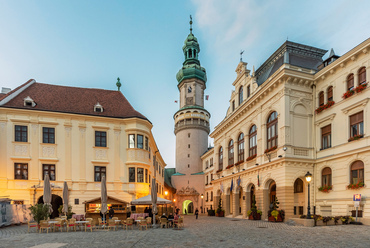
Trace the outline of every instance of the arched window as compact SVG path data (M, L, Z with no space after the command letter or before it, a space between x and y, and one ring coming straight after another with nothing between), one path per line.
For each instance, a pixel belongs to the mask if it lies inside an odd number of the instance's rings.
M234 144L233 140L230 140L228 148L228 165L233 165L234 163Z
M322 90L319 94L319 106L323 106L324 104L324 93Z
M303 193L303 181L299 178L297 178L294 184L294 193Z
M333 87L331 86L329 86L327 90L327 101L333 101Z
M245 134L241 133L238 138L238 162L240 162L244 161L244 135Z
M192 58L192 50L190 49L188 50L189 58Z
M210 201L213 201L213 191L211 191L211 196Z
M239 89L239 106L242 104L243 100L243 89L242 85Z
M331 168L327 167L322 170L322 187L326 186L330 186L332 185L331 178Z
M256 155L257 151L257 134L256 125L253 125L250 130L249 133L249 157L255 155Z
M356 184L360 182L364 182L364 163L361 161L355 161L351 166L351 184Z
M193 53L193 57L196 58L196 50L194 48Z
M206 197L206 202L208 202L209 196L209 192L207 192Z
M270 115L267 122L267 149L269 149L275 146L277 146L278 140L278 123L277 112L274 112L270 114Z
M355 75L352 74L348 75L347 80L347 90L352 90L354 87L354 76Z
M358 74L358 84L360 85L366 83L366 71L365 67L363 67L359 69Z
M219 170L222 170L223 168L223 149L224 148L220 147L219 152Z

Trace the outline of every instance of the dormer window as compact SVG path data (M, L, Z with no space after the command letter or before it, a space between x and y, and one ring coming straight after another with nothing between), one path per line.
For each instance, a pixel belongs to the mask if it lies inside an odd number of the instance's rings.
M36 105L36 104L33 99L28 96L25 98L24 99L24 106L31 107L35 107Z
M101 106L98 102L94 107L94 112L101 113L103 112L103 109L102 104Z

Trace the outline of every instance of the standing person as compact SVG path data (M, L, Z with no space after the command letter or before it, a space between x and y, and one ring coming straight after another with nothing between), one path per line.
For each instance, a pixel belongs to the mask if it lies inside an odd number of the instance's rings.
M196 219L198 219L198 216L199 212L197 208L196 209L195 211Z
M185 208L185 215L187 215L187 210Z
M114 211L113 207L110 207L109 212L109 218L112 219L114 215Z

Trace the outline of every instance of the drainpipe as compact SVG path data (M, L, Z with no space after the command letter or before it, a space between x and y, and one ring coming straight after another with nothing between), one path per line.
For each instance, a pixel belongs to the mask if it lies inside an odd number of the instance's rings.
M312 86L313 92L313 105L312 103L313 109L312 128L313 135L312 136L313 157L314 161L313 166L313 171L314 179L311 184L312 184L312 190L311 190L313 198L313 213L317 214L316 213L316 190L314 190L316 186L316 179L315 175L317 175L316 170L316 145L316 132L315 123L316 117L315 113L316 99L316 88L315 81Z

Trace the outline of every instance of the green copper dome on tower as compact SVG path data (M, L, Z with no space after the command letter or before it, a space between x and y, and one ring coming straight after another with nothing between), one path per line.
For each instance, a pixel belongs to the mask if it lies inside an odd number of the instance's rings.
M183 66L176 75L176 76L178 83L180 83L185 79L193 78L197 78L205 82L207 81L206 72L205 68L204 68L200 66L200 62L198 59L198 55L200 51L199 42L198 44L197 38L193 35L192 30L192 19L190 15L190 33L187 37L184 43L183 50L184 55L185 57L185 61L183 62Z

